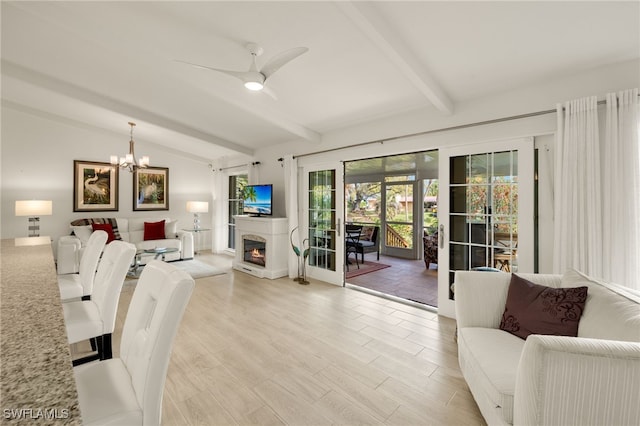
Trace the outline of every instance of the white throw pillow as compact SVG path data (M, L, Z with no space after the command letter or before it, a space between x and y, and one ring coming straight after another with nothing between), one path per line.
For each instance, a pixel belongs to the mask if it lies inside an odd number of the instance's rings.
M177 220L173 220L175 221L165 221L165 238L168 239L172 239L177 237Z
M93 229L91 225L86 225L84 226L71 226L73 233L80 239L82 248L83 247L85 247L93 231Z

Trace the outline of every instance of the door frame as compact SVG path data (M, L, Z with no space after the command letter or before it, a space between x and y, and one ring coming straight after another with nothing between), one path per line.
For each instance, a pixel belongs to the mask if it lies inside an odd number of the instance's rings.
M439 181L438 220L439 224L438 275L438 314L455 319L455 301L449 298L449 272L450 198L449 188L450 182L450 157L513 150L518 150L518 253L518 271L527 273L534 272L534 180L534 137L529 137L497 141L473 143L452 147L440 147L439 152Z

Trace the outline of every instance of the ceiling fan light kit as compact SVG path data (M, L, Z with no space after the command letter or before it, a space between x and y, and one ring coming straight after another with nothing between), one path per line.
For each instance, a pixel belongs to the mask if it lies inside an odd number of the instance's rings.
M305 47L299 47L287 50L273 57L259 70L255 59L263 54L264 49L255 43L248 43L244 46L252 56L252 62L248 71L235 71L220 69L179 60L176 61L198 67L226 74L240 79L248 90L255 91L260 91L264 89L267 79L283 66L294 59L310 50Z

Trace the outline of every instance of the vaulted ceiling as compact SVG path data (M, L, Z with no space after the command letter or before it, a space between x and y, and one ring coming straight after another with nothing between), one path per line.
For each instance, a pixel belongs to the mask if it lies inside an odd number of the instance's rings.
M51 114L114 132L128 134L127 120L138 121L137 137L207 158L252 153L257 149L295 140L312 146L321 142L324 133L408 111L431 108L442 114L455 114L458 103L534 84L552 77L570 76L581 71L640 57L640 2L394 2L271 2L204 2L20 2L2 1L2 97L5 105ZM278 99L245 89L241 81L227 75L186 65L178 60L232 70L248 70L252 58L244 47L247 42L255 42L265 49L257 64L261 64L280 52L303 45L310 50L282 68L266 83Z

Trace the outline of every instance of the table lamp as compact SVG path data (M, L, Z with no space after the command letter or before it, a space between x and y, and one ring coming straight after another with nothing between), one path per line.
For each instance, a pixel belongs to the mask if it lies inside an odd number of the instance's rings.
M187 212L194 213L194 220L193 229L197 231L200 229L200 224L199 213L208 213L208 202L200 201L188 201L186 206Z
M15 216L28 216L29 225L28 225L29 237L39 237L39 224L40 216L47 215L52 215L52 200L17 200L15 204Z

